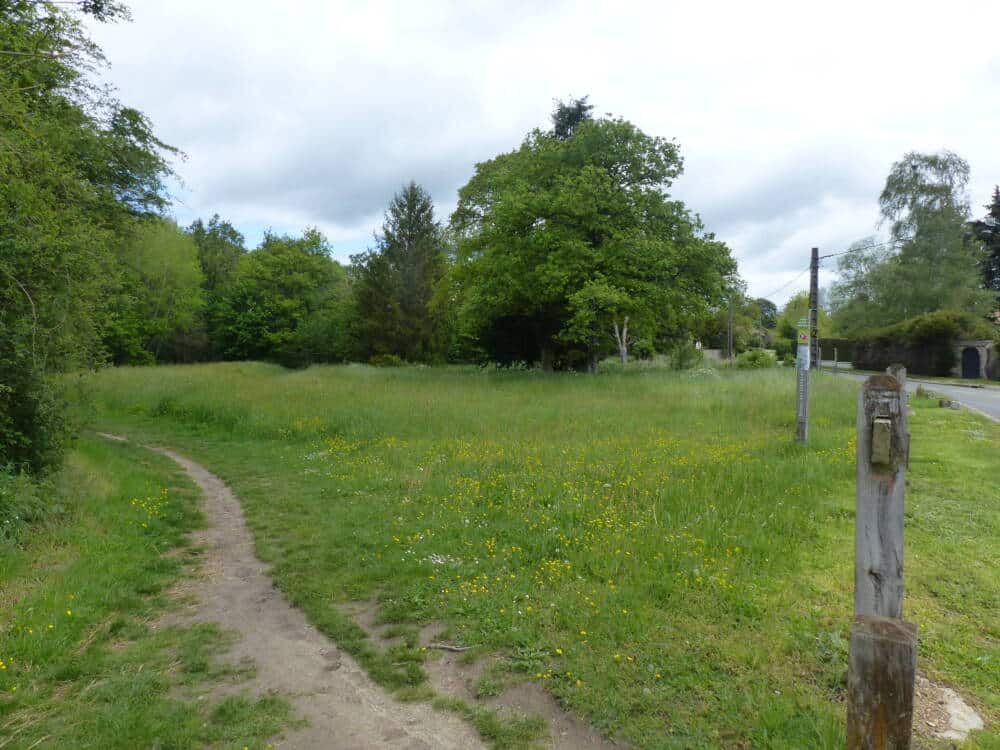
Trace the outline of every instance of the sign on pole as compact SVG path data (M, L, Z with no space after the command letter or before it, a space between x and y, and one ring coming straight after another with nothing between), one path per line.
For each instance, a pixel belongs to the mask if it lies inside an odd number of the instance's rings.
M807 438L808 426L808 394L810 359L810 323L808 319L804 318L799 321L798 328L796 366L797 394L796 442L805 442Z

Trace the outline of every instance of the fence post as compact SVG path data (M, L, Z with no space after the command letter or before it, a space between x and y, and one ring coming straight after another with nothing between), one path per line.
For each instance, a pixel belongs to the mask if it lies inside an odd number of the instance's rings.
M903 519L906 463L908 452L907 411L902 384L889 374L868 377L859 392L857 413L855 567L855 617L851 631L848 685L848 750L907 750L910 746L916 655L916 626L902 621L903 573Z

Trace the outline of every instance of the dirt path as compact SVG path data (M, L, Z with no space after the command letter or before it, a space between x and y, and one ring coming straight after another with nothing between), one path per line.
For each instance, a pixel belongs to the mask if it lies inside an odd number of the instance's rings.
M427 704L399 702L374 683L355 662L307 622L303 613L289 604L271 582L266 565L256 558L251 534L246 526L239 500L220 479L201 466L165 448L151 448L177 462L203 491L208 528L195 534L195 542L205 548L203 570L190 589L196 602L185 615L196 621L212 622L240 634L231 656L252 659L256 666L256 678L241 685L254 693L278 692L290 701L297 716L307 719L308 726L286 732L274 747L301 750L370 750L385 748L407 750L468 750L484 747L475 730L455 715L435 711Z

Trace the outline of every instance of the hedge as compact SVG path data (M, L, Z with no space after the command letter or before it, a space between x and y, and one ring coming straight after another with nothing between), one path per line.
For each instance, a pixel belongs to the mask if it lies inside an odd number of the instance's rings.
M957 363L956 347L959 341L966 338L988 338L992 335L989 325L984 321L971 314L947 310L940 310L903 321L894 325L874 331L856 342L852 366L859 369L883 370L891 364L902 363L912 374L948 376Z

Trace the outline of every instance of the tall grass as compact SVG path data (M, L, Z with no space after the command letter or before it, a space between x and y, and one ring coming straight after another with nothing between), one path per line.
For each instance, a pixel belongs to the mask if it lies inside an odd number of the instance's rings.
M814 379L810 442L794 444L794 381L782 370L691 375L648 370L598 376L484 372L468 369L330 367L291 372L257 363L106 371L93 384L95 420L171 441L205 461L230 481L244 500L261 555L274 563L276 581L320 627L350 646L389 685L419 682L418 652L399 676L371 655L335 605L340 601L378 596L384 619L401 622L445 621L461 641L507 655L494 678L540 680L564 702L607 732L645 747L834 747L842 744L842 688L851 598L855 382L820 376ZM961 638L992 638L969 623Z

